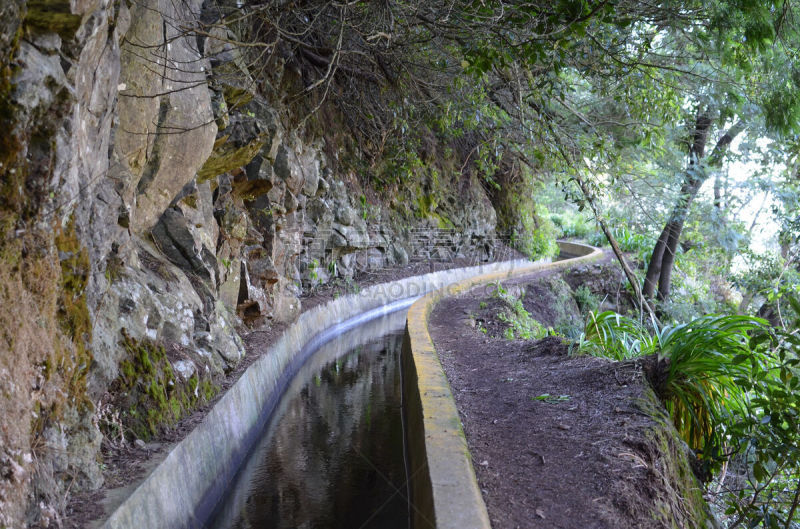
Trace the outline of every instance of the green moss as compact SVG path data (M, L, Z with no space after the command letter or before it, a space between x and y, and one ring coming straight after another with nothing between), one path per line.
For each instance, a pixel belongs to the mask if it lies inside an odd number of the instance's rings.
M250 90L229 84L223 84L223 94L227 107L232 109L241 107L250 102L253 98L253 94Z
M146 348L139 348L139 361L143 372L147 374L154 374L154 370L152 364L150 360L150 354ZM154 352L158 353L159 351L157 348Z
M120 363L120 374L111 386L110 390L119 409L127 410L121 418L128 431L138 438L147 440L176 423L200 404L209 400L218 392L218 386L208 377L202 377L196 373L187 381L175 376L164 347L150 341L138 341L130 337L124 329L121 345L126 350L126 359Z
M122 261L119 257L115 255L110 255L106 263L105 277L108 282L111 283L115 282L120 279L123 273L124 265Z
M428 216L434 213L438 205L438 204L434 196L429 192L420 191L417 197L417 213L420 218Z
M658 478L664 484L655 484L656 488L663 492L652 500L652 518L662 523L676 527L704 527L706 521L712 518L711 511L702 494L703 490L692 470L688 452L675 429L669 416L652 390L647 388L643 399L637 402L638 408L654 421L654 426L646 432L647 450L654 466L659 469Z
M531 317L530 313L523 306L522 299L516 297L507 291L498 283L495 295L501 299L506 305L507 309L498 314L498 319L507 325L503 335L505 339L512 340L519 338L529 340L534 339L539 339L547 336L548 330L538 321Z
M187 382L187 386L190 393L194 394L195 393L198 386L199 380L197 373L194 373L189 379Z
M66 347L57 345L53 365L67 383L66 391L72 401L89 405L89 401L85 394L88 374L92 359L91 348L92 324L86 298L86 289L89 281L90 267L88 252L81 244L75 231L74 223L56 233L55 243L61 257L60 265L61 271L57 318L63 334L72 343Z
M169 399L169 406L170 410L174 416L180 416L184 408L186 402L185 398L182 402L178 400L174 397Z
M201 169L197 172L197 182L200 183L232 170L245 166L255 157L264 145L266 141L266 135L262 134L247 144L239 148L228 142L228 136L223 136L215 141L212 153L206 161Z
M81 17L71 13L69 0L28 0L27 5L27 12L24 21L25 28L34 33L58 33L64 40L71 39L81 24Z
M438 228L443 229L455 229L454 223L449 219L441 215L437 214L435 218L437 219Z
M525 254L531 259L536 259L546 257L554 257L558 252L558 247L556 243L556 229L545 206L536 202L535 196L540 185L528 178L522 178L516 184L507 183L496 192L494 200L498 218L498 226L510 239L512 246Z
M120 365L121 376L122 376L124 380L128 383L132 383L135 379L136 374L134 369L133 364L127 361L123 361Z
M215 385L209 380L203 380L200 385L200 394L204 400L208 401L215 397L219 390L219 387Z
M182 202L193 209L197 209L197 196L194 194L192 194L187 196L182 199Z
M437 228L446 230L455 228L456 226L443 210L440 206L439 198L447 196L450 191L446 187L437 169L431 167L427 167L429 174L427 178L418 179L406 182L407 189L412 198L413 209L412 213L414 218L421 219L430 219L436 222Z

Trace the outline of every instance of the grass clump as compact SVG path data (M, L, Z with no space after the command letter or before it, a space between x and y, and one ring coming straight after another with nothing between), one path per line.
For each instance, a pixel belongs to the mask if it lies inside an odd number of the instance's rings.
M592 311L588 314L583 333L578 341L577 350L581 353L610 358L616 360L625 360L654 353L654 342L652 337L638 321L611 311L598 312Z

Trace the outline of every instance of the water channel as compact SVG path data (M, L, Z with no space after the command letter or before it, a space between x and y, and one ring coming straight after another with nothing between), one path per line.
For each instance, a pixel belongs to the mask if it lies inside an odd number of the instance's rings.
M400 358L406 311L400 310L355 327L319 347L302 366L279 401L259 441L237 474L225 498L221 502L207 526L214 529L299 528L407 529L410 525L408 512L402 406Z

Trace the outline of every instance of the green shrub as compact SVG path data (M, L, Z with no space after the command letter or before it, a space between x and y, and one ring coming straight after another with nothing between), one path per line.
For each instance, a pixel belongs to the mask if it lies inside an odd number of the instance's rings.
M705 451L706 459L718 456L726 441L724 427L731 414L742 405L745 394L740 383L749 375L741 362L752 356L749 346L749 333L763 327L764 321L745 316L731 315L707 315L686 324L668 327L656 332L658 358L665 361L666 373L655 373L655 388L668 410L677 429L693 449Z
M588 315L588 313L596 311L599 307L600 301L596 295L585 285L581 285L574 291L574 298L582 313Z
M504 332L504 338L511 340L519 338L528 340L533 339L539 339L548 335L548 330L539 322L531 317L527 310L525 309L521 300L511 294L497 282L495 293L506 305L507 309L498 314L498 319L508 325Z
M579 340L577 349L580 353L609 358L616 360L625 360L653 353L654 348L654 342L652 337L638 321L611 311L598 312L593 310L587 317L584 331Z
M556 241L556 232L555 227L547 217L547 210L545 206L520 202L517 211L518 219L510 234L512 246L526 255L532 260L548 257L553 257L558 254L558 247Z
M726 482L720 483L721 497L716 500L725 510L720 516L726 527L798 527L800 523L800 375L800 318L787 330L770 327L765 320L739 315L707 315L684 324L655 329L651 334L635 320L607 312L590 315L578 351L619 359L650 355L644 364L648 378L667 409L679 433L695 451L701 454L701 462L709 472L719 468L723 462L735 458L744 470L733 480L734 486L728 487ZM793 297L786 297L795 312L800 313L800 303Z
M734 410L740 408L744 395L740 382L746 376L737 360L747 359L751 354L748 343L750 332L763 328L765 321L744 316L730 315L708 315L686 324L656 328L651 334L641 322L607 311L602 313L591 312L578 345L578 352L622 360L655 354L648 376L682 437L694 450L703 450L707 459L718 456L725 441L724 425Z
M584 239L595 230L595 226L593 220L580 212L565 210L564 212L551 214L550 219L553 223L560 233L560 237L569 238L577 238Z
M722 521L728 526L796 528L800 526L800 411L800 336L796 333L800 325L800 318L794 318L787 330L761 325L751 333L748 353L734 357L732 361L741 373L736 382L746 396L727 421L728 453L737 456L745 469L744 475L737 478L736 488L730 490L723 488L722 502L726 506ZM794 296L789 295L786 300L799 315L800 305Z
M656 241L648 235L634 232L626 226L622 225L610 229L612 235L616 240L620 248L623 252L635 254L638 260L642 262L648 262ZM592 245L601 247L608 246L608 242L606 236L601 230L597 229L587 237L587 242Z

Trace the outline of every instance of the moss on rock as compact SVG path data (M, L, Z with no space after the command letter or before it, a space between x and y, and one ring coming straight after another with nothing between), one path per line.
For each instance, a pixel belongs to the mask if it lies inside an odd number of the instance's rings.
M571 338L578 338L582 327L582 319L571 289L559 275L550 275L530 281L526 284L523 302L525 309L529 311L531 316L557 332Z
M112 384L110 390L118 408L121 412L121 420L127 431L131 435L144 440L148 440L175 424L199 405L212 399L220 389L209 377L196 372L186 380L175 374L164 347L148 340L136 340L123 329L123 339L120 345L125 349L126 357L119 365L120 372L118 377Z
M661 524L677 528L690 527L697 528L718 527L718 523L703 496L703 489L692 468L692 454L687 445L681 440L668 415L653 391L648 387L645 391L644 398L637 403L640 410L654 421L654 425L646 432L647 446L642 447L647 455L650 478L647 486L653 489L651 510L653 519Z
M91 347L92 323L86 299L86 291L90 274L90 264L88 251L80 243L73 222L65 229L56 232L55 243L59 254L61 271L57 318L62 332L67 341L67 347L57 347L50 369L46 370L48 377L55 369L63 379L66 385L66 391L72 402L91 408L91 403L86 395L87 379L92 359Z
M247 165L258 153L266 142L267 138L266 134L262 134L243 146L237 147L233 144L228 142L228 136L223 136L215 141L212 153L197 173L197 182L201 183L224 173Z
M499 229L507 234L513 247L527 255L531 260L546 257L554 257L558 252L555 229L545 206L536 203L531 189L518 186L510 186L499 191L500 198L496 202Z
M71 38L80 26L82 17L72 14L69 0L28 0L27 5L27 11L24 22L26 28L36 33L58 33L62 38L67 39Z

